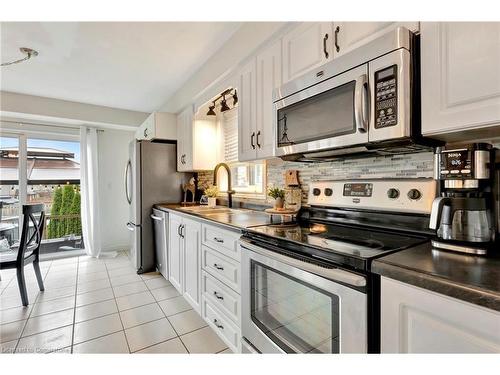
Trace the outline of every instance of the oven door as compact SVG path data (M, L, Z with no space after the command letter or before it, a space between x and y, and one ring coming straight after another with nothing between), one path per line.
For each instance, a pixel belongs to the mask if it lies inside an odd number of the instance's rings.
M242 250L242 328L244 338L262 353L367 353L367 295L360 291L341 284L335 281L336 278L344 284L362 287L366 285L366 280L363 276L338 269L329 269L283 255L254 245L242 239L240 243Z
M305 153L364 144L368 142L369 110L368 89L368 63L328 79L276 101L274 105L274 118L275 150L277 156Z

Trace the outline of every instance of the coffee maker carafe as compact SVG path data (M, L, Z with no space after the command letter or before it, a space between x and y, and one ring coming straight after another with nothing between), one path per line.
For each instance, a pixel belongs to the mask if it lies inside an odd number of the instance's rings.
M433 248L476 254L486 254L493 244L495 237L495 223L493 219L492 184L492 171L493 153L491 145L482 143L483 144L473 144L459 148L449 149L442 147L437 148L435 154L435 177L439 182L440 196L433 201L429 228L435 229L437 238L432 240Z

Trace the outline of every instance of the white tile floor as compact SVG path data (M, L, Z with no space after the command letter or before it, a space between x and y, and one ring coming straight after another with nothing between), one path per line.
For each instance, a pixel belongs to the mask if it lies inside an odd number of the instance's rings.
M34 273L30 264L25 270L30 304L27 308L22 306L14 270L1 271L0 292L0 353L50 353L54 352L71 353L226 353L230 350L166 279L156 273L137 275L131 265L125 253L119 253L117 257L97 259L84 256L41 262L40 267L44 278L45 292L39 292Z

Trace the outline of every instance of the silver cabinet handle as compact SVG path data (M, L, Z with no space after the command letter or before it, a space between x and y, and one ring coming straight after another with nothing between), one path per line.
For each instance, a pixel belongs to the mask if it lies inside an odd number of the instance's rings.
M217 291L214 291L213 294L216 298L220 300L224 300L224 297L218 294Z
M329 37L329 35L327 32L324 36L323 41L323 51L326 59L328 59L329 55L327 48L327 41Z
M218 270L224 270L224 268L216 263L214 263L213 266Z
M180 236L183 238L185 238L185 234L184 229L185 229L185 225L180 225Z
M153 214L151 214L150 217L154 220L158 221L162 221L165 220L161 217L156 216Z
M129 231L135 231L135 227L132 223L128 222L127 224L126 222L126 226Z
M255 149L256 148L254 142L255 132L253 132L251 136L251 145L252 149Z
M368 131L367 108L368 84L367 74L361 74L356 81L355 90L355 117L356 125L358 130L363 133Z
M148 128L144 129L144 137L147 138L148 134L147 129Z
M260 130L257 132L256 139L256 143L258 148L261 148L261 145L259 141L259 136L261 135L261 131Z
M338 25L335 29L334 38L334 43L336 51L337 52L341 51L340 50L340 47L338 43L338 36L340 31L340 27Z
M219 323L217 319L214 319L213 321L217 328L222 329L224 329L224 326L220 324Z
M217 237L212 238L215 239L213 240L219 243L224 243L224 240Z

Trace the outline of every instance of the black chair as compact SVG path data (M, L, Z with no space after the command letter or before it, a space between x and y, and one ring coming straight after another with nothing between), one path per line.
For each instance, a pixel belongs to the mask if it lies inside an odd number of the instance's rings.
M17 278L23 305L27 306L29 303L24 274L24 268L26 264L33 263L33 265L40 291L44 290L42 277L39 266L39 251L42 239L45 219L44 204L39 204L35 205L23 205L23 222L21 238L19 245L18 251L7 254L0 254L0 270L9 269L17 269ZM34 230L30 230L30 223L32 223Z

